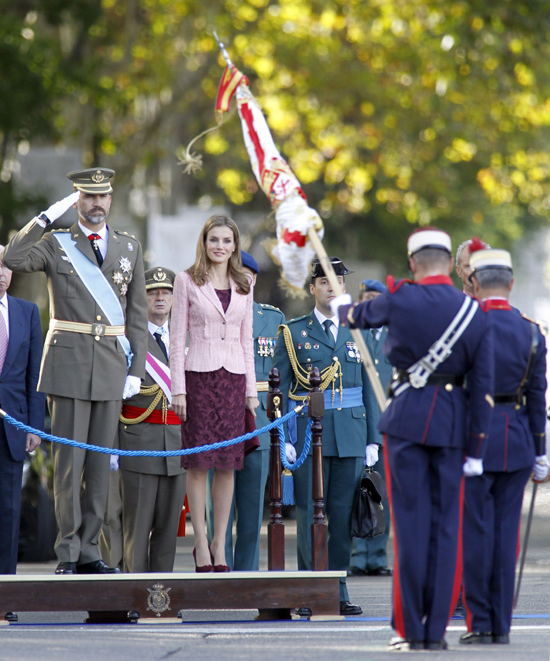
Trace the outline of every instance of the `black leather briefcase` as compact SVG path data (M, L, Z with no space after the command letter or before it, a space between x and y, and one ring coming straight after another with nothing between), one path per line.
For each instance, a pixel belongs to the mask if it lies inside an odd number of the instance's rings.
M351 533L353 537L365 539L375 537L384 533L386 528L386 522L381 502L387 497L386 487L382 476L371 468L366 467L354 497L351 520Z

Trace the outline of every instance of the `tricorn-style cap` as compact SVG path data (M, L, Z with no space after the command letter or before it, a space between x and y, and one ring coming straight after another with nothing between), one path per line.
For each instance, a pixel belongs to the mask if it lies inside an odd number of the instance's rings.
M349 270L339 258L335 257L329 257L329 260L333 267L336 276L344 276L350 273L353 273L353 271ZM311 278L314 279L320 277L325 277L326 275L322 266L320 262L319 258L314 258L310 266L310 270Z
M73 187L79 191L88 194L110 194L113 190L111 183L111 178L115 175L115 171L107 168L96 167L69 172L67 176L73 183Z
M247 251L241 250L241 258L243 266L244 267L248 268L254 272L254 273L259 274L260 272L259 266L257 262Z
M446 250L450 255L452 251L452 246L451 237L445 232L433 227L427 227L416 230L409 237L407 243L407 249L409 257L413 255L421 250L430 248Z
M152 268L145 271L145 276L146 290L150 290L159 288L163 288L173 290L173 286L176 275L172 270L160 266Z

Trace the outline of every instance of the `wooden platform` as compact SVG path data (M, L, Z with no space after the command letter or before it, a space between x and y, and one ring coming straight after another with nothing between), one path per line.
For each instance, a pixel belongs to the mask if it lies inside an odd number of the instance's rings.
M176 618L180 611L199 610L230 610L255 609L259 610L259 619L290 619L295 608L305 606L312 610L312 619L342 619L339 610L339 580L346 572L324 571L260 571L203 574L187 573L141 573L131 574L125 573L105 576L95 575L4 575L0 577L0 613L15 612L89 611L88 623L136 621L140 618Z

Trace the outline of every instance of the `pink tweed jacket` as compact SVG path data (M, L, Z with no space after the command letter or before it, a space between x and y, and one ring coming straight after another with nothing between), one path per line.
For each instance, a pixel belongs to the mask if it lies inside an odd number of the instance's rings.
M199 288L186 271L178 273L175 280L170 332L170 358L172 395L186 394L185 370L200 372L215 371L222 367L233 374L246 374L246 397L257 397L254 361L253 322L253 287L247 296L238 293L234 282L230 280L231 292L231 301L225 314L213 285L209 282ZM185 352L187 333L189 331L189 349L186 357Z

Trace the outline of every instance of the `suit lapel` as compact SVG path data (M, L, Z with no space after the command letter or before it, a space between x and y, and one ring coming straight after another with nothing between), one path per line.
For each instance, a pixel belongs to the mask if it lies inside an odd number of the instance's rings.
M2 371L2 374L6 374L18 352L21 342L23 334L23 322L20 307L18 301L12 297L8 295L9 334L8 348Z
M85 233L83 233L77 221L70 229L72 236L76 243L76 247L92 262L97 265L97 261L90 241Z
M112 270L114 264L120 255L120 242L119 238L113 230L109 229L108 232L108 246L106 254L102 265L100 270L105 271Z
M223 317L225 317L221 303L211 282L207 281L202 287L197 287L198 291L200 292L210 301ZM233 299L233 292L232 297Z

